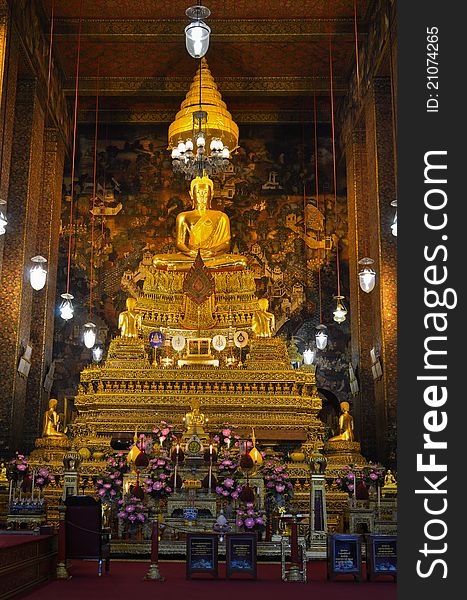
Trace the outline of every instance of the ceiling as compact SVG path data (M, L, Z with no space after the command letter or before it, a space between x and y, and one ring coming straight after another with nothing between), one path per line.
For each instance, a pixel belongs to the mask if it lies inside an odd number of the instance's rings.
M248 110L262 112L274 109L284 115L311 109L309 98L315 91L318 97L318 113L320 120L328 120L330 87L329 74L330 39L332 44L334 93L338 96L347 92L347 80L355 61L354 0L205 0L212 14L207 21L212 30L210 47L206 57L212 73L232 113ZM174 111L184 96L198 64L185 50L184 28L189 21L185 16L185 9L195 3L185 0L131 0L38 0L48 20L54 4L54 54L65 76L65 94L74 95L77 52L77 35L81 13L82 25L80 63L80 113L83 119L95 96L98 71L102 111L122 115L130 111ZM361 41L365 38L367 27L365 15L372 0L356 0L358 37Z

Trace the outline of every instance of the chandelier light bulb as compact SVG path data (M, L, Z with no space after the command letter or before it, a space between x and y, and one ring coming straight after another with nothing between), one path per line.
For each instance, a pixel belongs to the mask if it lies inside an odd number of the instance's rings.
M96 339L96 328L95 323L89 322L84 325L83 338L84 343L86 347L90 349L94 346Z
M326 348L328 341L328 335L326 332L327 329L325 325L321 324L317 326L318 331L315 336L315 339L316 345L319 350L323 350Z
M303 354L303 358L305 365L312 365L314 361L315 355L315 353L309 348L307 348L304 352Z
M30 282L33 289L37 291L41 290L45 286L46 280L47 272L44 268L44 264L48 261L43 257L39 255L32 258L31 261L35 264L30 270Z
M184 153L186 149L186 147L183 141L181 139L178 144L178 145L177 149L180 154Z
M209 38L211 30L207 24L202 20L207 18L211 14L209 9L201 5L197 5L187 9L186 14L192 21L185 29L185 34L186 48L189 54L194 58L202 58L207 52L209 45Z
M370 293L374 289L376 281L376 273L371 266L374 262L374 260L370 258L364 258L359 260L359 264L363 266L358 275L361 289L366 293Z
M200 147L204 147L206 143L206 141L203 133L200 132L197 137L197 146Z
M221 152L221 154L222 158L229 159L230 157L230 152L228 148L224 146Z
M193 151L193 142L191 139L187 139L185 143L185 150L188 152Z
M337 302L336 308L333 312L334 317L333 318L337 323L341 323L345 321L346 319L347 314L347 310L344 305L342 301L344 297L345 296L334 296L334 298Z
M74 312L74 308L72 303L73 295L68 293L60 294L63 299L59 309L61 318L65 320L65 321L69 320L73 318Z
M102 360L103 354L103 348L100 346L96 346L92 349L93 361L97 363L98 363Z

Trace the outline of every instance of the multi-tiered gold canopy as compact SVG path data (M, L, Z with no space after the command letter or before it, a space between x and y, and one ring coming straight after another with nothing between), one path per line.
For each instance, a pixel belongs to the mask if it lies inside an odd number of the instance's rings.
M169 149L176 147L180 139L184 141L192 136L193 128L193 113L204 110L207 114L206 143L208 148L212 138L220 138L225 146L232 152L238 146L239 130L225 104L209 69L206 59L203 58L184 101L183 101L174 121L169 127L168 135ZM200 102L200 75L201 77L201 105Z

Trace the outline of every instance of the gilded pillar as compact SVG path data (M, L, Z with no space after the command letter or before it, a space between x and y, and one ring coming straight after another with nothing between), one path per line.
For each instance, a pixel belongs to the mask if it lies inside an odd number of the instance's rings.
M16 84L18 64L18 39L11 25L11 17L6 0L0 0L0 198L7 202L9 181L15 105ZM0 236L0 279L1 277L3 257L4 236ZM8 217L8 204L0 206L0 210Z
M348 223L349 255L351 348L352 365L358 371L359 392L354 398L352 407L357 439L361 442L363 454L370 459L376 459L378 454L376 424L376 402L374 385L371 368L370 351L374 344L374 294L377 294L377 286L371 294L366 294L360 289L358 277L359 268L358 261L366 256L372 256L376 250L374 241L373 222L369 215L373 214L372 201L367 193L368 183L365 141L365 131L360 128L349 133L345 148L347 181Z
M391 232L391 225L395 211L391 204L396 197L394 146L390 78L374 78L365 103L365 120L368 185L366 192L368 200L370 255L375 261L378 280L378 284L371 293L373 329L373 346L381 359L382 377L374 382L376 427L378 458L382 460L395 459L396 438L395 440L397 392L397 250L396 239Z
M45 293L44 289L38 292L33 290L29 282L30 258L37 254L37 230L39 225L39 213L41 182L44 116L37 95L37 85L34 79L18 79L17 84L13 131L12 156L8 193L8 224L4 242L2 274L0 285L0 346L2 353L0 364L0 377L2 384L2 402L0 406L0 421L4 429L0 438L0 452L10 453L21 446L24 428L27 378L17 372L18 363L30 339L33 302L37 302ZM33 347L32 360L37 358L38 349Z
M49 394L44 387L44 382L52 361L53 334L54 328L54 315L56 300L56 283L57 275L62 183L65 148L59 131L55 128L46 128L44 134L44 146L39 213L39 223L36 244L36 251L47 259L47 268L48 274L45 289L34 295L30 340L33 347L34 355L27 383L25 418L24 447L32 448L36 437L40 436L42 416L47 407Z

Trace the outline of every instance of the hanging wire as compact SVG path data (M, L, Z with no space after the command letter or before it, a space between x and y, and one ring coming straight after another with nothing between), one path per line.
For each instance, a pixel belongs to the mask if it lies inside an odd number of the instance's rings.
M337 280L337 296L341 296L340 281L339 247L338 223L337 216L338 216L337 209L337 186L336 163L335 136L334 102L333 77L332 39L330 35L329 40L329 55L330 77L331 112L332 134L333 165L334 204L335 212L335 230L337 239L336 246L336 258Z
M79 26L77 40L77 55L75 81L75 99L74 114L73 137L72 163L71 184L70 214L69 223L68 261L67 268L67 282L66 293L69 294L71 265L72 239L73 214L74 194L75 165L77 133L77 117L78 101L79 79L80 58L81 42L82 20L82 16L83 0L80 1Z
M360 97L360 86L359 63L359 51L358 36L357 13L357 0L354 0L354 22L355 46L356 68L356 77L357 85L358 97Z
M319 194L319 184L318 161L318 151L317 128L317 117L316 94L315 88L313 91L313 104L314 126L314 134L315 176L315 185L316 207L319 212L319 205L320 201ZM322 324L322 298L321 275L321 250L318 246L318 277L319 299L319 304L320 324ZM321 234L317 237L321 239Z
M395 102L394 73L393 52L392 29L392 23L390 19L388 28L389 32L389 60L390 74L391 96L392 124L393 151L394 163L395 194L396 202L397 200L397 119L395 106Z
M1 144L0 155L0 199L2 190L1 186L3 169L3 163L5 139L5 134L7 114L7 106L9 87L10 64L11 46L11 35L6 35L6 50L4 60L4 64L5 72L3 80L3 87L1 97L6 99L3 103L2 126Z
M93 280L94 258L94 244L95 222L95 204L97 193L97 159L98 137L99 96L99 78L100 74L99 63L99 58L98 56L97 63L96 93L95 112L95 125L94 148L94 158L93 181L93 191L91 217L91 240L90 263L90 286L89 309L89 318L92 322L93 292Z

